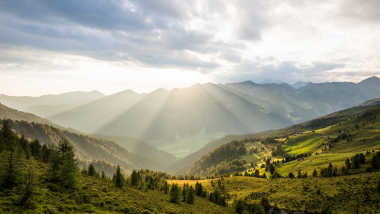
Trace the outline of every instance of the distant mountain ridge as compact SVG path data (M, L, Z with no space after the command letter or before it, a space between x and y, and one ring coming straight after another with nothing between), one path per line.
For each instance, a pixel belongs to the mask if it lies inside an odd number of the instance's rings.
M257 84L250 81L238 83L214 84L210 83L202 84L197 84L191 87L180 89L176 88L170 91L159 89L148 94L138 94L130 90L111 95L47 118L55 123L70 127L90 133L120 136L130 136L145 140L162 139L173 140L177 137L197 133L205 126L206 133L224 132L228 134L242 134L282 128L354 106L379 96L380 92L380 79L376 77L371 77L359 83L338 82L328 83L310 83L298 89L292 87L285 83L279 84Z
M0 102L8 107L23 111L24 110L32 106L39 105L58 105L70 103L81 102L88 100L92 100L104 97L106 96L95 90L90 92L79 92L81 91L73 92L69 92L56 95L45 95L37 97L21 96L20 97L16 96L11 96L0 94Z

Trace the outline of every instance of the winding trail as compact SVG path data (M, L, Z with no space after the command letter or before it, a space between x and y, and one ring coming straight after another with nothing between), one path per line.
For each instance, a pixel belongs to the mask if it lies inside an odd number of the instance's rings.
M262 143L261 145L261 142L258 143L269 153L271 158L271 163L273 160L273 158L271 152L268 151Z

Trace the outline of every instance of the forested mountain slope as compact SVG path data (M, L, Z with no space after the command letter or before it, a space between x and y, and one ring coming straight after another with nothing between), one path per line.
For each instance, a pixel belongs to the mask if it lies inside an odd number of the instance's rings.
M129 90L112 95L48 118L53 122L90 133L121 136L130 136L145 140L153 140L158 139L172 141L178 137L193 135L200 132L205 127L206 134L221 132L228 134L245 134L286 127L357 105L373 98L378 98L380 91L380 78L373 77L356 84L344 82L336 83L310 83L298 89L293 88L287 84L256 84L250 81L239 83L215 84L210 83L204 84L197 84L189 88L175 89L170 91L159 89L148 94L138 94Z
M197 160L203 156L207 154L218 147L230 142L234 140L242 140L246 138L257 138L276 137L281 138L297 133L307 130L319 129L331 125L338 123L361 113L373 107L377 104L378 99L373 99L365 102L357 106L332 113L328 115L288 127L276 130L272 130L250 134L238 135L229 135L222 138L211 142L196 152L193 153L178 161L174 164L169 167L171 172L175 172L184 166L193 164ZM179 174L180 172L174 173Z
M167 166L171 164L176 161L175 157L169 153L165 152L166 151L161 151L154 147L138 139L130 137L113 137L109 136L95 135L94 138L99 138L108 139L112 141L113 140L109 138L113 138L118 141L117 143L122 146L132 151L140 156L155 160L163 166ZM71 128L66 128L56 124L48 120L29 113L27 113L10 108L0 104L0 118L4 118L21 121L23 120L32 123L32 122L41 124L45 124L61 130L66 130L70 132L86 135L86 133L81 132ZM30 138L34 139L33 137Z
M19 97L15 96L11 96L0 94L0 102L8 107L23 111L29 107L37 105L57 105L70 103L81 102L89 100L92 100L104 97L104 95L97 91L85 92L81 92L72 92L64 93L56 95L45 95L37 97L21 96Z
M42 143L48 145L57 145L59 141L63 138L67 139L73 147L76 155L79 159L91 161L94 159L103 159L115 165L119 165L125 169L131 171L134 169L147 169L165 171L165 167L164 167L152 159L143 157L110 140L92 137L86 135L70 132L66 130L62 130L48 125L36 123L31 123L24 121L17 121L9 120L9 125L20 135L22 135L31 140L38 139Z
M28 113L11 108L8 107L2 104L0 104L0 118L6 118L14 120L22 120L30 122L45 124L49 125L56 128L63 130L67 130L72 132L85 134L84 133L74 129L68 127L68 128L61 126L50 121L46 119L42 118L30 113Z

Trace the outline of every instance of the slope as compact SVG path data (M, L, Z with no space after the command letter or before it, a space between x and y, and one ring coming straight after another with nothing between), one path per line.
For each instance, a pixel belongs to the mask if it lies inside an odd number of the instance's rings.
M119 165L125 169L131 171L134 169L148 169L160 171L165 171L165 167L164 167L152 159L140 156L113 141L89 136L55 128L51 126L32 122L8 120L11 127L15 130L17 134L25 136L25 138L32 140L33 139L38 139L42 143L48 145L57 145L62 138L66 138L74 148L76 155L79 159L92 161L94 159L103 159L115 165ZM1 119L1 125L3 122Z
M204 176L209 175L208 173L213 173L220 174L221 171L226 172L226 170L217 170L213 171L213 166L216 170L218 166L223 167L227 164L231 166L230 162L242 156L246 161L252 159L245 155L249 153L250 143L252 138L261 138L261 142L276 156L275 160L281 160L286 152L291 156L319 152L320 147L328 141L328 134L333 135L329 137L337 137L339 131L344 132L358 123L367 122L371 120L374 124L370 124L373 130L380 130L380 127L377 127L376 122L373 118L377 115L380 105L372 106L372 109L369 105L365 108L371 108L363 112L363 106L348 109L344 111L338 112L326 117L318 118L307 123L294 127L290 127L280 130L269 132L243 135L234 137L230 144L235 141L239 141L245 146L246 150L242 153L235 149L233 152L224 148L226 144L215 148L208 153L202 156L190 165L178 168L183 162L172 166L171 169L176 169L175 174L200 174ZM283 164L286 170L281 170L282 164L279 165L281 174L285 174L289 173L290 165L296 163L292 162ZM295 133L301 132L311 127L314 129L317 127L322 128L313 132L309 131L304 134L296 136L291 136ZM330 127L334 124L350 124L349 127L340 127L339 130ZM377 132L374 131L371 138L377 139ZM374 146L379 143L375 140L368 145ZM209 157L220 157L224 157L219 161ZM254 164L260 164L261 160L255 159ZM352 153L343 155L346 158L353 155ZM211 149L214 143L211 143L207 149ZM249 162L243 166L249 169ZM356 115L361 110L363 114ZM275 139L282 138L281 142ZM290 137L290 140L286 141L285 139ZM362 134L359 136L364 136L368 134ZM200 149L204 152L208 150ZM249 154L254 156L257 154ZM337 133L331 133L335 131ZM227 161L226 163L221 163Z
M154 147L149 145L144 142L134 138L129 137L125 137L119 138L115 137L120 141L118 143L128 149L134 152L143 157L150 158L155 160L163 165L167 166L176 160L174 156L163 151L160 151ZM45 124L60 130L65 130L69 132L85 135L87 134L71 128L66 128L58 125L46 119L41 118L32 114L12 109L0 104L0 118L6 118L18 121L27 121L31 123ZM108 139L106 137L113 138L109 136L104 136L98 135L94 138L99 138Z
M203 156L207 154L218 147L223 145L234 140L240 140L251 137L258 138L272 137L285 138L290 135L304 131L306 129L311 130L316 129L320 129L340 122L348 119L353 116L357 115L373 107L378 99L373 99L367 101L364 103L354 107L336 112L330 114L325 116L321 117L299 124L285 128L277 130L272 130L268 131L242 135L229 135L217 140L211 142L199 150L178 161L169 167L170 171L176 174L179 174L178 170L182 167L193 164L197 160ZM183 172L184 169L180 170Z
M68 103L56 105L34 105L27 108L23 111L28 112L34 114L40 117L46 118L60 113L68 110L74 108L81 106L94 101L98 99L99 98L95 99L91 99L83 101L78 102Z

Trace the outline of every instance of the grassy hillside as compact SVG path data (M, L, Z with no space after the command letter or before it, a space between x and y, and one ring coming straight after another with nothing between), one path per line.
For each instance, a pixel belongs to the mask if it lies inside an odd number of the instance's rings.
M222 145L232 141L233 140L240 140L253 137L256 138L274 137L277 138L285 138L296 133L302 132L305 130L310 130L319 129L316 133L329 129L331 125L344 121L360 114L371 108L376 104L378 99L374 99L366 102L358 106L332 113L328 115L305 122L304 123L295 125L277 130L273 130L251 134L239 135L229 135L224 137L220 139L209 143L198 151L189 155L174 164L168 168L176 174L182 173L188 170L191 164L203 156ZM278 145L267 145L270 147L276 146ZM178 171L182 166L183 168L182 170ZM270 156L265 154L264 153L265 157ZM299 140L303 140L302 136ZM298 145L301 147L304 145ZM283 157L277 157L281 159Z
M253 203L260 203L261 197L268 197L269 203L272 209L275 205L280 209L290 212L295 211L320 212L324 203L330 203L332 206L333 213L346 214L356 213L357 204L359 201L359 213L376 213L380 208L380 192L376 191L377 186L380 181L380 172L375 172L357 175L353 175L329 178L312 178L300 179L296 178L292 179L288 178L284 179L267 179L242 176L224 178L220 188L215 180L213 180L213 185L209 179L201 183L208 192L218 189L227 196L227 202L230 204L239 199L244 200L248 205L245 210L248 211ZM170 183L182 183L187 181L170 180Z
M296 161L278 165L277 169L281 174L286 175L291 171L295 172L300 169L308 170L308 173L320 167L329 163L339 166L343 166L347 158L350 158L357 153L365 153L368 151L376 150L380 149L380 104L355 117L323 129L312 132L306 132L305 134L294 136L281 146L283 150L291 155L297 155L307 153L317 154L298 162ZM341 139L331 145L330 140L342 135L343 134L347 135L346 139Z

